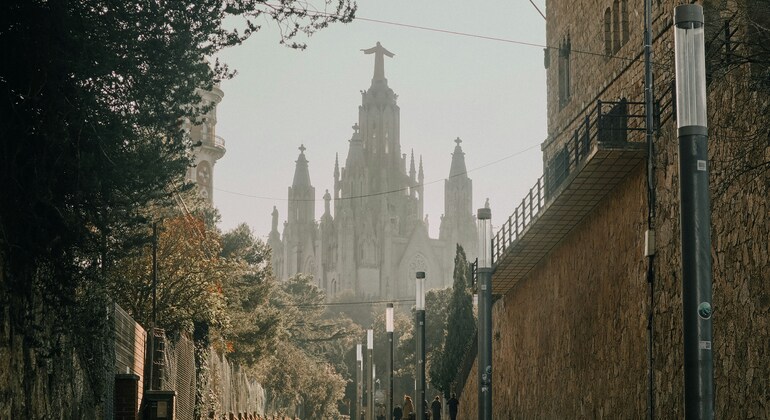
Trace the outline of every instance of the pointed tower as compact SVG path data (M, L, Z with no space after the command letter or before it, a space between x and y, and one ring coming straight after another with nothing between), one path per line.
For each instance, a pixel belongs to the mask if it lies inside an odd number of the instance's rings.
M452 159L449 176L445 181L445 207L440 226L440 234L439 239L446 242L449 246L453 259L455 249L454 244L458 243L462 246L469 257L476 254L476 226L474 221L472 205L472 181L467 175L466 165L461 145L462 140L458 137L455 141L456 145L452 154Z
M277 279L283 279L283 244L281 240L281 236L278 230L278 225L279 213L275 205L271 214L272 218L272 227L268 239L268 245L272 249L271 258L271 263L274 277Z
M375 54L375 60L374 73L369 90L362 91L362 104L359 108L359 122L363 146L371 173L376 175L371 178L372 185L370 187L381 191L396 188L402 181L403 165L401 160L400 143L400 111L396 102L397 96L389 86L384 73L384 57L395 56L378 42L374 47L362 51L367 54Z
M287 221L284 231L284 279L299 273L315 274L315 239L316 227L314 218L315 212L315 189L311 184L308 165L304 152L306 148L302 144L299 148L300 152L296 164L292 186L288 188L288 208Z

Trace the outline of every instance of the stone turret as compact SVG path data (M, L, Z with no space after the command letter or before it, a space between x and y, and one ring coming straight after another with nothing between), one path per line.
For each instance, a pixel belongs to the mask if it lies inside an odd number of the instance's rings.
M456 145L452 154L452 159L449 176L445 181L445 190L444 199L445 205L444 214L441 219L439 239L451 244L459 243L469 256L475 255L477 238L472 206L472 181L467 175L465 156L461 146L462 141L459 137L454 141ZM453 247L450 252L455 252Z

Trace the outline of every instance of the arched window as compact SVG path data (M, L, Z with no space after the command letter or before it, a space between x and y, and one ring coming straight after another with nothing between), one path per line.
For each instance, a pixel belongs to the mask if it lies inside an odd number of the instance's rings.
M612 14L612 18L613 26L612 30L613 34L613 54L620 50L621 45L620 28L620 0L614 0Z
M559 96L559 101L562 108L568 103L571 95L570 88L570 66L571 42L568 34L566 38L561 44L559 48L558 76Z
M628 42L629 38L629 28L628 5L628 0L621 0L621 24L622 36L621 41L623 46Z
M611 10L609 7L605 10L604 17L604 49L605 55L609 56L612 55L612 17Z

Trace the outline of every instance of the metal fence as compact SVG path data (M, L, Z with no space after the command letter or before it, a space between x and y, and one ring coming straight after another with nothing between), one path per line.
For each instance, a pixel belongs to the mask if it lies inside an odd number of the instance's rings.
M492 264L496 264L513 242L517 240L568 178L570 174L577 170L598 143L609 145L616 144L620 145L630 141L644 141L645 121L644 102L629 101L623 98L617 101L607 101L597 100L595 108L588 109L583 118L575 118L570 124L554 141L560 148L551 154L544 172L513 212L503 224L492 240ZM668 85L659 97L654 101L653 124L656 129L673 117L675 100L673 85ZM641 132L633 137L632 132Z

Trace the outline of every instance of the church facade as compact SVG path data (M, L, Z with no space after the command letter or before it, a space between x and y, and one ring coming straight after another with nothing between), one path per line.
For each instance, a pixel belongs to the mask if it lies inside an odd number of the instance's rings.
M343 168L335 161L333 192L326 191L323 197L324 209L319 221L315 219L316 193L312 184L304 145L300 147L292 184L288 189L288 206L282 234L279 230L279 212L274 206L272 216L272 227L268 242L272 249L272 265L276 278L285 280L299 273L311 274L330 300L344 292L360 297L391 299L404 299L414 297L415 271L426 271L427 289L452 286L456 244L462 245L471 260L476 254L477 232L472 206L472 181L468 177L460 138L456 140L449 176L445 181L445 211L441 218L439 238L430 238L424 212L424 178L422 157L416 166L413 151L409 157L402 150L400 138L400 111L395 94L384 75L384 58L394 55L378 44L363 52L375 55L374 75L370 88L361 92L362 98Z

